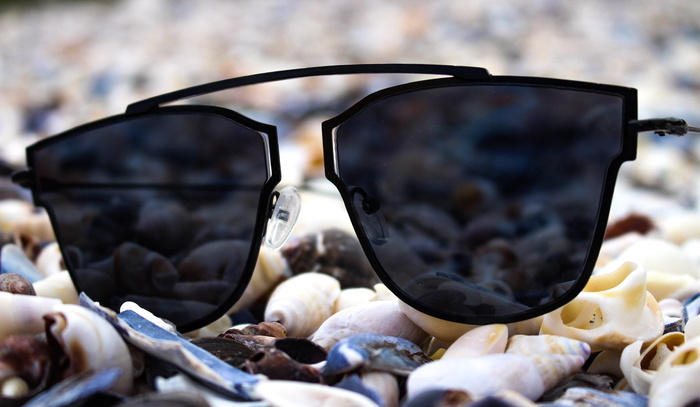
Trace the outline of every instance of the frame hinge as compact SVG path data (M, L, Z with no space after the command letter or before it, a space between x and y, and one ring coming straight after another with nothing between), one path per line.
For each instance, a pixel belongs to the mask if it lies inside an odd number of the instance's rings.
M643 120L635 120L628 122L635 132L639 132L652 131L658 135L661 136L669 135L682 136L686 135L689 131L694 132L698 129L689 126L685 120L673 117L668 117L666 118L659 118Z

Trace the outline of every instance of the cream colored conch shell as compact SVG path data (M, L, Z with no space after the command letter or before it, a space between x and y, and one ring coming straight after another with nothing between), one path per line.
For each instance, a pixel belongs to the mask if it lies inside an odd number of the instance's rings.
M255 391L259 397L274 407L297 406L335 406L358 407L377 407L376 403L367 397L358 393L352 391L326 385L284 380L262 380L256 386Z
M531 400L537 400L548 390L555 386L558 382L580 370L588 355L567 354L535 355L506 354L490 354L473 358L455 358L443 359L420 366L410 374L407 383L408 398L431 389L452 389L463 390L476 397L490 396L506 390L516 391Z
M638 340L648 343L662 335L664 328L663 316L656 300L646 289L646 273L643 267L630 262L624 262L612 272L592 276L582 292L568 304L545 315L541 328L541 333L558 335L585 341L595 349L621 349Z
M666 358L670 355L673 350L681 345L685 342L685 337L683 333L679 332L670 332L657 339L642 351L643 343L642 341L635 342L627 346L623 351L620 360L620 368L630 386L636 393L644 395L648 394L649 387L654 378L658 369Z
M57 299L26 295L14 294L0 291L0 328L0 340L12 335L25 334L38 334L44 332L44 322L42 317L45 313L49 312L57 306L61 305L61 301Z
M74 304L79 304L79 298L78 293L68 272L69 271L62 271L50 275L34 284L35 291L38 296L60 299L63 303Z
M267 304L264 315L265 321L281 323L287 329L287 335L291 337L307 337L317 330L322 323L332 315L335 301L340 293L340 284L337 279L325 274L313 272L297 275L285 281L275 288Z
M410 321L399 309L397 301L388 301L374 301L357 305L343 310L333 315L325 321L314 334L311 339L316 343L328 350L341 339L362 333L372 333L403 338L417 344L422 343L429 335Z
M279 251L272 250L262 246L259 253L258 258L252 277L242 296L229 311L230 314L235 313L247 308L264 295L272 290L284 277L289 271L288 265Z
M442 359L470 357L476 357L488 354L503 353L508 342L508 329L506 325L500 324L493 324L478 327L464 334L448 347L442 356Z
M700 376L700 338L696 337L675 348L664 360L659 367L649 389L649 407L682 406L690 405L700 399L700 387L697 383Z
M94 312L78 305L62 304L43 316L46 323L46 334L56 341L67 357L67 367L63 373L65 377L89 370L100 370L110 368L119 368L122 373L111 390L128 396L131 392L134 378L132 361L129 349L121 337L109 322Z

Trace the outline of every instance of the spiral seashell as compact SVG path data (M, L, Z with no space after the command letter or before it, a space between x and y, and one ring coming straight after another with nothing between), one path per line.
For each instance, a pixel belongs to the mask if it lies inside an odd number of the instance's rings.
M508 329L506 325L500 324L492 324L478 327L464 334L448 347L441 359L472 357L482 356L487 354L502 353L506 350L506 346L508 342Z
M667 355L657 370L654 378L649 387L649 407L668 406L688 406L700 400L700 388L697 384L697 379L700 375L700 338L696 337L675 348L671 353Z
M541 333L563 336L587 342L595 349L621 349L638 340L650 342L662 335L664 328L663 316L656 300L646 289L646 273L643 267L627 261L611 272L593 276L578 296L568 304L545 315L541 327Z
M310 272L295 276L279 285L272 294L265 309L264 320L270 322L279 322L286 328L288 336L306 337L315 332L322 323L332 315L334 303L340 292L340 285L335 278L321 273Z
M509 354L532 355L548 355L552 354L561 355L575 355L587 358L591 352L591 347L585 342L565 337L553 335L514 335L508 339L507 345L505 353Z
M131 394L134 378L131 356L128 348L116 330L104 319L91 310L77 305L67 304L61 304L45 315L47 339L57 344L62 351L66 360L61 364L66 366L62 374L65 378L92 370L97 371L117 368L121 373L119 379L115 382L112 390L118 393L126 395Z
M61 304L60 300L35 296L21 295L4 292L0 292L0 321L0 340L4 339L12 335L27 334L38 334L44 332L44 322L42 319L43 315Z
M455 358L443 359L420 366L410 374L407 383L408 399L429 390L444 389L463 390L475 397L484 397L493 395L506 390L516 391L531 400L536 400L560 381L578 371L585 362L586 357L570 354L536 355L502 354L490 354L472 358Z
M253 274L249 283L240 299L235 303L228 313L232 314L248 308L262 297L271 292L274 287L282 281L289 272L289 268L286 261L278 251L271 250L262 245L259 253L258 258Z
M74 284L68 272L66 270L50 275L43 279L36 282L34 286L37 295L44 297L55 298L60 299L63 303L72 304L79 304L79 296Z
M311 339L318 344L328 350L341 340L362 333L370 333L403 338L417 344L422 343L429 335L418 327L400 311L397 301L373 301L345 309L333 315L322 323Z
M20 275L15 273L5 273L0 275L0 291L6 292L14 294L33 295L37 295L34 286L27 279Z
M636 393L644 395L648 394L650 384L653 380L657 370L663 362L671 353L676 348L682 345L685 341L685 337L683 333L677 332L669 332L654 341L642 351L643 343L642 341L635 342L627 346L622 352L620 359L620 367L623 374L629 385Z
M376 403L367 397L355 392L339 388L318 384L309 383L285 380L270 380L266 381L261 381L256 385L255 390L258 397L273 406L279 407L292 406L337 406L360 407L377 407Z

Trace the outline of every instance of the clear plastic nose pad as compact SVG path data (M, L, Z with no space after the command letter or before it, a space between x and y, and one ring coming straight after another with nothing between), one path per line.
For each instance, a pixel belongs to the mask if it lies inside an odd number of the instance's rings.
M370 196L361 188L356 187L351 190L353 199L353 203L361 223L367 236L372 243L376 245L382 245L389 241L389 230L381 210L380 202L377 199Z
M273 211L266 235L265 244L268 248L275 250L279 249L288 239L300 213L301 205L301 198L296 188L288 186L281 190Z

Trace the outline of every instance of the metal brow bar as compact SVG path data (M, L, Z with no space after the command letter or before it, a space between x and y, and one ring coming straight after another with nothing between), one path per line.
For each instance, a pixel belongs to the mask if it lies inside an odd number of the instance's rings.
M700 127L689 126L685 120L673 117L666 118L660 118L641 120L635 120L628 122L634 131L638 132L653 131L658 135L663 136L668 135L683 136L689 133L700 133Z
M483 68L446 65L416 64L359 64L355 65L336 65L296 69L257 74L217 81L191 87L149 98L129 105L126 110L126 115L133 115L147 112L163 104L200 95L248 85L298 78L347 74L427 74L451 76L467 80L484 79L491 77L489 72Z

